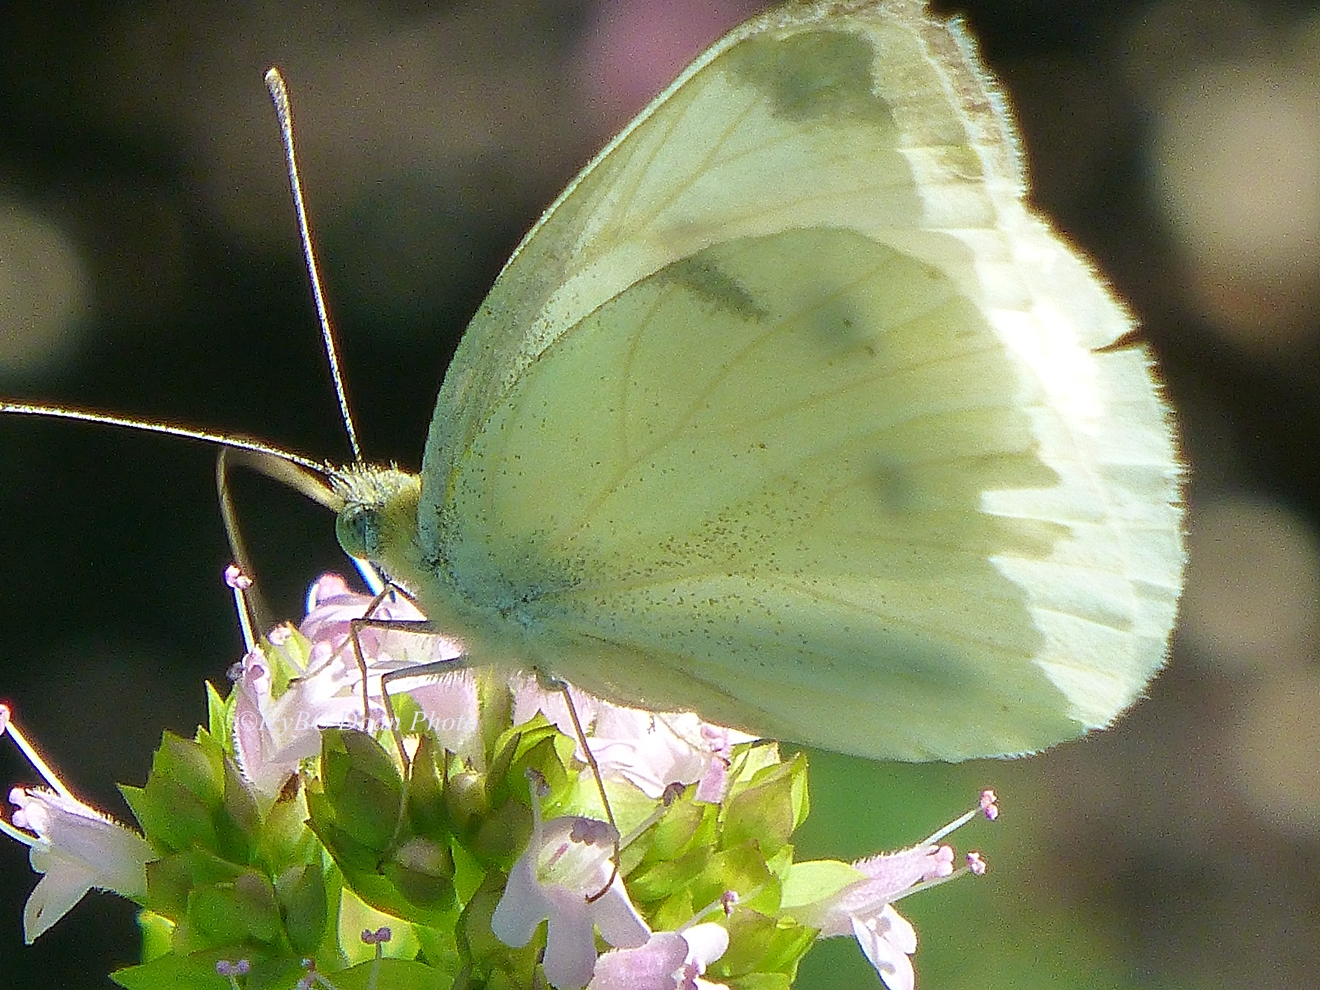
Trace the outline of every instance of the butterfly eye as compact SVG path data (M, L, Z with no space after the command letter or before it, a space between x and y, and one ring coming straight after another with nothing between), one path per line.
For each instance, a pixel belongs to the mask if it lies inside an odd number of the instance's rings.
M336 536L342 548L349 556L363 560L379 560L381 546L379 513L377 506L358 503L348 505L340 512L336 524Z

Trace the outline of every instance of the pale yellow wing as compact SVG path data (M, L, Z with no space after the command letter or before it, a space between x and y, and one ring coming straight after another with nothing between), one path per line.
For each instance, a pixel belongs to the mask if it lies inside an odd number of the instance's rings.
M795 5L747 24L706 54L586 170L520 247L466 335L440 393L425 456L416 539L384 553L386 566L415 585L431 617L462 635L473 661L539 666L615 699L686 710L761 733L874 757L951 758L1030 751L1106 723L1135 698L1161 661L1174 614L1182 564L1175 456L1169 426L1142 352L1094 353L1127 331L1129 322L1086 266L1025 211L1013 135L960 35L928 20L917 3Z

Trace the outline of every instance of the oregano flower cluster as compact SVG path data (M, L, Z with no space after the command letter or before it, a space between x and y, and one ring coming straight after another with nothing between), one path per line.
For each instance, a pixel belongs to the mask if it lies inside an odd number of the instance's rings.
M33 942L93 888L110 890L141 905L142 963L111 974L129 990L187 987L304 988L532 988L626 990L727 987L754 990L791 986L802 958L819 938L853 935L889 990L912 990L916 933L893 905L901 896L985 867L974 852L960 868L943 837L974 816L996 817L994 793L986 791L972 810L914 847L853 862L796 860L792 835L809 810L806 757L685 713L655 713L617 706L564 685L461 666L457 644L404 627L422 614L398 592L368 597L329 574L313 584L302 623L274 627L234 666L226 691L207 685L208 718L191 739L165 733L144 785L121 787L137 827L113 822L68 793L1 705L0 730L25 752L45 786L15 786L4 832L29 846L38 881L22 916L26 938ZM232 568L227 577L241 604L247 581Z

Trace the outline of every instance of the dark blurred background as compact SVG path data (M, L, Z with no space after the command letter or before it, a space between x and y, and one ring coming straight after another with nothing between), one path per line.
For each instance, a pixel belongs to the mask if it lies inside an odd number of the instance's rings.
M1317 660L1320 494L1314 449L1320 427L1320 18L1316 4L1267 0L987 0L941 7L964 13L1020 115L1038 205L1094 257L1138 315L1162 363L1190 465L1190 577L1171 665L1118 728L1026 761L892 767L817 754L805 854L854 856L919 840L991 785L1003 799L1003 820L956 838L985 850L992 872L901 903L919 929L918 986L926 990L993 987L1296 988L1320 985L1320 672ZM759 5L732 0L489 0L482 2L46 3L0 6L0 394L118 411L258 436L318 457L348 458L312 314L263 70L279 63L293 87L307 194L356 414L369 458L417 467L434 396L458 335L515 242L586 159L698 50ZM213 451L188 443L74 424L0 420L0 543L6 552L0 694L85 800L124 817L114 782L142 783L162 728L189 735L204 716L202 678L220 681L242 649L220 572L228 557L212 486ZM0 987L108 987L107 970L135 961L132 906L94 893L32 948L21 945L21 907L34 882L22 846L0 840ZM263 586L281 615L297 616L303 588L322 568L343 567L326 513L259 479L239 478L237 495ZM810 956L801 985L880 987L852 941L839 940ZM0 784L33 779L7 743L0 746Z

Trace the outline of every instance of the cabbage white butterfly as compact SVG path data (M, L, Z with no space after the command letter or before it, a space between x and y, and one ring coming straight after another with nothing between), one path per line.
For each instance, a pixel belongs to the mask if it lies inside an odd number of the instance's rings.
M931 20L919 2L793 3L745 23L704 53L575 179L516 250L462 340L438 397L420 473L351 468L335 480L347 503L337 526L342 545L414 590L431 620L463 643L470 663L540 668L613 700L683 711L754 732L872 758L951 759L1030 752L1113 721L1162 664L1182 577L1181 512L1172 428L1144 351L1122 344L1131 322L1088 266L1026 209L1015 132L961 27Z
M916 1L794 3L749 21L707 51L585 169L520 245L464 337L439 395L420 474L355 466L336 473L342 544L412 590L435 625L463 643L470 663L542 669L608 698L661 710L685 710L756 733L874 758L951 759L1030 752L1112 722L1162 664L1182 576L1181 514L1172 428L1144 351L1121 343L1131 322L1086 264L1026 210L1014 128L960 27L933 21Z

